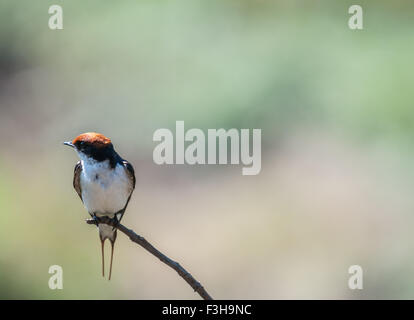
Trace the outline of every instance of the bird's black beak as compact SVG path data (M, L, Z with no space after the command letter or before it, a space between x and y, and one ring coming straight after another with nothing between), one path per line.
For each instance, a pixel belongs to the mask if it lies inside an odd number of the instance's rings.
M69 146L73 148L75 147L73 143L69 141L67 142L63 142L63 144Z

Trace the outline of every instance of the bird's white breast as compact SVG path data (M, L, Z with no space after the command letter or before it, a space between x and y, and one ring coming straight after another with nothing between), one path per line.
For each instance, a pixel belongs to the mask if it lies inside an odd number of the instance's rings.
M114 213L116 213L124 208L131 193L131 182L128 177L124 167L120 164L117 164L115 168L110 167L109 161L98 162L90 159L81 159L82 165L82 172L80 178L83 202L89 213L93 214L109 216L112 218Z

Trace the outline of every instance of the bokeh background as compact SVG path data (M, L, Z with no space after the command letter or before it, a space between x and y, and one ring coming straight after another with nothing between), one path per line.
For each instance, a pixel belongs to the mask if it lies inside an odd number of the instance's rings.
M413 168L414 102L414 1L357 1L364 8L364 30L355 32L348 28L348 9L355 1L184 0L180 1L81 1L1 0L0 11L0 298L45 299L195 299L199 298L175 272L120 234L116 245L113 279L109 282L100 276L100 245L95 227L83 223L88 216L72 186L73 169L78 157L61 143L87 131L98 131L112 138L118 152L134 164L138 183L123 222L181 264L217 299L349 299L414 298L414 173ZM154 131L159 128L175 129L175 120L184 120L186 128L262 128L262 172L256 176L241 176L242 166L186 165L156 166L152 159ZM48 29L48 7L53 4L63 5L64 31ZM364 290L348 289L348 267L357 263L364 269ZM57 264L64 268L64 290L49 290L48 267Z

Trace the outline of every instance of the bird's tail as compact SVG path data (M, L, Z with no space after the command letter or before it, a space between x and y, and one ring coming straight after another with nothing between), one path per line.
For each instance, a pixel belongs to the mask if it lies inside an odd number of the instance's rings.
M104 244L106 239L102 239L101 237L101 254L102 258L101 256L102 262L102 276L105 277L104 264Z
M113 257L114 249L114 245L116 240L117 234L117 230L110 226L106 224L99 224L98 226L99 230L99 234L101 242L102 265L102 274L103 278L105 276L104 269L104 244L106 239L110 239L109 240L111 244L111 254L110 267L109 276L108 280L111 280L112 268Z

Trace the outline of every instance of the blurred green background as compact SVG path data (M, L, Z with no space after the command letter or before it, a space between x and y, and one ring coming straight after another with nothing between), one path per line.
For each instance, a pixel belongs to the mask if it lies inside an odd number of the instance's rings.
M123 222L191 272L216 299L249 299L330 298L343 299L414 298L413 171L414 105L414 1L358 1L364 10L364 30L355 31L348 29L348 9L355 1L184 0L180 1L62 1L2 0L0 6L0 298L47 299L195 299L199 298L175 272L120 234L116 244L113 278L110 282L100 276L100 245L96 229L83 222L88 216L72 186L73 168L77 160L76 153L60 144L86 131L98 131L111 138L120 154L133 163L138 183ZM152 162L153 132L159 128L175 128L175 120L184 120L187 128L262 128L262 172L256 176L241 176L241 166L157 166ZM48 29L48 7L53 4L63 5L64 31ZM348 289L349 265L361 265L364 271L364 290ZM64 290L50 290L48 268L55 264L64 267Z

